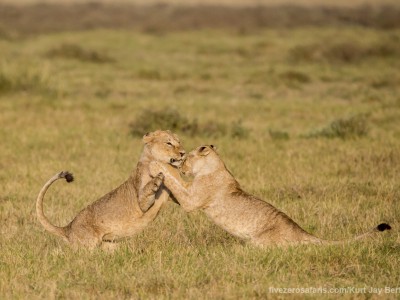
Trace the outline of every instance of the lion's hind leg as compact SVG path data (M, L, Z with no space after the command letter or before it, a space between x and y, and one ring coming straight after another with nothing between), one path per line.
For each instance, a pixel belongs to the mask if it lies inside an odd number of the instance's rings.
M98 232L95 231L94 228L83 226L75 226L69 230L68 235L68 240L73 249L77 249L84 248L90 250L92 250L101 245L102 239Z

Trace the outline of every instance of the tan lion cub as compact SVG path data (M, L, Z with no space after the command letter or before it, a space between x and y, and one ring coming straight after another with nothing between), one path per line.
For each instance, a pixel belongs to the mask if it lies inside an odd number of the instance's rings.
M227 169L212 145L208 146L202 146L189 153L182 167L182 172L186 175L194 176L193 182L189 187L185 188L186 183L178 176L171 174L170 167L158 162L151 162L150 167L150 174L156 175L162 172L165 177L164 184L176 198L184 210L188 212L199 209L203 210L215 223L233 235L250 241L254 244L260 246L302 244L311 243L315 244L340 243L345 241L328 241L315 237L304 230L288 216L270 204L257 198L243 191L233 176ZM392 228L387 224L383 223L368 232L356 237L350 240L357 240L374 232L383 231Z
M46 192L52 183L61 178L65 178L68 183L74 180L70 172L61 172L52 177L43 187L38 196L36 204L37 218L46 230L61 237L75 248L81 246L92 249L104 242L113 241L136 234L149 224L157 215L162 205L169 198L169 192L162 188L163 175L159 174L152 179L149 172L149 163L154 160L175 166L182 164L185 153L177 136L169 131L156 131L143 136L144 148L136 168L125 182L84 209L65 227L59 227L50 223L43 211L43 199Z

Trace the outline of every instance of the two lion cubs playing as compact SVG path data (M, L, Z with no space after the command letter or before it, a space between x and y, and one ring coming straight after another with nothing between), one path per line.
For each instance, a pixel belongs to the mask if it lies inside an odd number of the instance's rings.
M289 217L270 204L243 191L239 184L228 170L212 145L201 146L186 155L177 136L169 131L156 131L143 136L144 148L137 166L130 176L122 185L99 199L84 209L66 227L57 227L50 223L43 213L43 198L49 186L58 179L64 178L69 182L74 179L68 171L57 174L46 183L39 194L36 206L38 218L46 230L61 237L75 247L83 246L91 249L99 245L134 235L148 225L157 215L161 207L167 200L171 193L186 212L202 209L209 218L229 233L259 246L303 244L332 244L361 239L374 233L391 229L390 225L383 223L365 233L348 240L338 241L327 241L316 237L308 233ZM193 181L188 183L181 179L177 166L182 173L193 177Z

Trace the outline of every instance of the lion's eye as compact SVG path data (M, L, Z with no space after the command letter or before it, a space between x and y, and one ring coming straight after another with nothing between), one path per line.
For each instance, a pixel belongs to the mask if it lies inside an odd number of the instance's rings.
M166 144L171 147L173 146L172 143L168 142Z

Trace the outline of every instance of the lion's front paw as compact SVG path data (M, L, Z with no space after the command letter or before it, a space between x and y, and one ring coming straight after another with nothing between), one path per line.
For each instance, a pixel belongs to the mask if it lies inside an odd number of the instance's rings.
M158 162L154 161L152 162L150 162L149 168L150 176L153 177L157 177L162 171L161 167Z
M152 190L154 193L158 191L163 182L164 178L164 175L161 173L158 174L158 175L154 177L154 179L153 183L154 183Z

